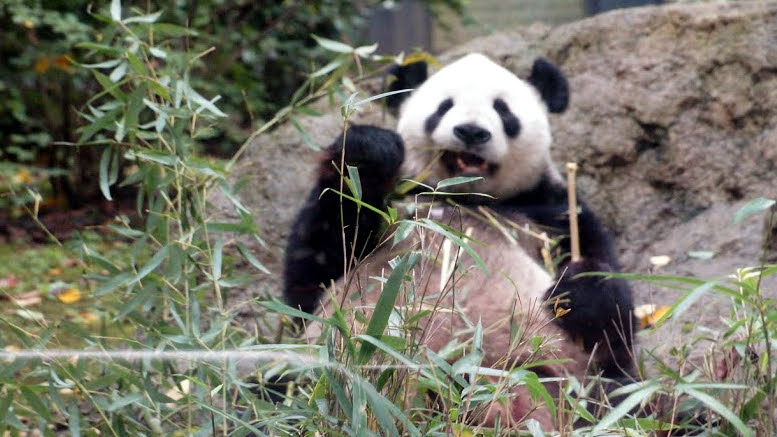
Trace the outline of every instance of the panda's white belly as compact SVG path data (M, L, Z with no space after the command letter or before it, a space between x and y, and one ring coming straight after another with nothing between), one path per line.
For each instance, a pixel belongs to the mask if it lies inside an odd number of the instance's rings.
M382 248L362 261L346 280L336 283L337 301L348 307L357 307L369 313L379 297L383 281L392 273L389 261L411 250L420 252L422 256L405 282L396 303L397 314L407 319L421 311L432 310L432 315L421 318L416 331L422 333L422 342L432 350L441 351L453 341L463 345L473 337L475 327L479 321L483 329L484 366L499 366L508 358L510 367L532 358L536 361L557 358L584 359L578 346L571 343L551 320L553 313L547 309L544 296L555 280L538 259L542 242L519 232L512 238L504 236L507 230L485 223L481 217L448 212L440 222L472 237L469 244L480 256L488 270L482 270L468 253L437 232L417 226L412 234L393 248ZM546 337L544 354L538 354L531 345L533 337ZM551 366L549 373L565 373L560 367ZM332 307L325 306L325 314ZM343 290L347 282L349 291Z

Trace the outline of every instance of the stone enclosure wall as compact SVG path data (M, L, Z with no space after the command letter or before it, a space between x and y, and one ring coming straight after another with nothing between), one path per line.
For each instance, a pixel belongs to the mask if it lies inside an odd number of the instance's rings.
M471 41L440 56L443 64L471 51L483 52L525 78L534 57L545 56L561 67L569 78L572 92L570 110L552 118L555 162L576 161L580 168L578 181L583 195L616 233L624 270L643 273L657 270L648 259L654 255L669 255L673 260L657 272L711 278L728 275L738 267L758 265L764 242L764 221L761 215L734 225L731 215L753 197L777 198L777 2L730 2L711 4L677 5L619 10L554 28L537 25ZM255 253L276 274L246 293L278 290L283 246L293 215L310 187L315 153L300 140L297 131L290 125L254 139L233 177L248 179L241 199L254 210L267 247L256 247ZM644 333L643 345L660 344L687 321L714 326L726 311L726 304L710 294L686 314L657 333ZM343 126L336 107L327 116L302 119L302 125L320 146L326 146ZM635 282L636 302L667 304L678 296L677 292ZM373 109L359 116L362 121L392 126L393 121ZM711 251L716 255L709 260L690 257L691 251ZM767 292L777 294L777 283L764 283Z

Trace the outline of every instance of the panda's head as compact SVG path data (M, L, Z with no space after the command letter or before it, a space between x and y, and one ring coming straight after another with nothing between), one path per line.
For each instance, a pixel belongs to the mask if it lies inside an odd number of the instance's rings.
M400 107L397 130L405 142L406 151L403 172L412 178L428 168L426 181L433 185L443 179L459 176L480 176L484 180L452 187L460 191L485 193L500 198L508 197L532 188L551 166L550 155L551 134L547 113L565 111L568 101L568 84L562 73L546 59L536 59L530 77L525 81L481 54L470 54L443 68L426 79L426 65L394 70L398 80L391 88L417 87L403 103L396 98L388 104Z

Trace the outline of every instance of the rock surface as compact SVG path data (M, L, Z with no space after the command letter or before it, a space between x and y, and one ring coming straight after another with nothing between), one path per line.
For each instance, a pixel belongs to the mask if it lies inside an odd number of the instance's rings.
M777 2L731 2L711 4L677 5L619 10L552 29L540 25L475 40L440 56L443 64L471 50L483 52L525 78L536 55L555 61L568 76L573 94L569 111L553 118L555 162L576 161L580 165L579 180L580 190L617 235L624 270L639 273L653 272L714 278L733 273L738 267L758 265L764 241L763 214L734 225L732 215L752 197L777 197ZM234 176L248 179L241 199L252 208L268 246L254 252L277 274L290 221L310 187L315 153L301 141L295 128L289 125L254 139ZM681 341L681 324L691 321L697 326L719 326L720 315L727 314L727 304L711 294L677 320L654 333L645 333L643 345L666 345L668 337ZM328 145L343 124L336 107L325 116L299 119L301 124L321 147ZM634 283L638 303L670 304L679 293L642 283ZM389 126L393 123L373 109L360 116L360 120ZM652 255L669 255L673 262L656 270L649 262ZM278 274L257 286L257 289L279 290ZM714 252L712 259L692 258L688 252ZM764 284L768 292L777 294L774 278Z

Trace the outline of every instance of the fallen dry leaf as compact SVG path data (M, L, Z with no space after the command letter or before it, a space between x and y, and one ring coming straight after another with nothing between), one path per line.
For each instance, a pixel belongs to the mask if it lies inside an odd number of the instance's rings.
M634 314L639 321L640 329L645 329L654 326L657 321L662 318L671 307L665 306L659 307L653 304L644 304L637 306L634 310Z
M63 273L62 269L58 268L51 268L48 273L53 276L59 275Z
M0 288L12 288L17 286L19 282L15 275L11 275L4 278L0 278Z
M26 307L39 304L42 300L41 295L39 291L33 291L10 296L9 297L12 301L12 302L21 307Z
M59 301L65 304L72 304L81 300L82 298L82 293L78 289L74 288L69 288L56 295Z
M658 267L662 267L667 265L672 261L671 257L670 257L666 255L657 255L659 256L654 256L650 257L650 261L652 265L658 268Z

